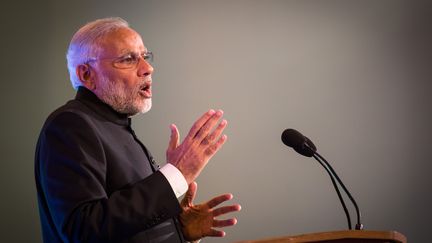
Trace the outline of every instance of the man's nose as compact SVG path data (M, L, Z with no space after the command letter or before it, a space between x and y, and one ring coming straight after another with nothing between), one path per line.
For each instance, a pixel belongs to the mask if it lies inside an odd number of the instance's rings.
M138 75L141 76L148 76L152 74L154 70L154 69L150 63L146 60L143 58L141 56L138 65Z

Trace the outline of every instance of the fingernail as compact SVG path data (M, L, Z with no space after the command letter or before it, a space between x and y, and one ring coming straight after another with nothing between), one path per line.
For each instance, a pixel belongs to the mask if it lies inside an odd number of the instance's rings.
M210 109L208 112L209 115L212 115L216 112L212 109Z
M225 119L221 121L220 125L224 126L225 125L227 124L227 119L226 121Z
M223 115L223 111L219 109L220 110L216 110L218 111L216 112L218 116L219 116Z

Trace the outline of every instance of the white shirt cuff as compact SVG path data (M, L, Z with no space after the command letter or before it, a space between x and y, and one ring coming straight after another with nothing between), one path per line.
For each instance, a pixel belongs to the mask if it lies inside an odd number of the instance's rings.
M174 192L177 198L181 197L188 189L188 185L186 180L180 171L173 165L169 163L168 163L161 168L160 167L160 172L165 176Z

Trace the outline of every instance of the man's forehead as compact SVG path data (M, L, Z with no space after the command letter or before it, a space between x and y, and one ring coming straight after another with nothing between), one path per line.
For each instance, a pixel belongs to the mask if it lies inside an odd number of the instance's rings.
M100 39L100 46L103 51L111 51L121 53L125 53L133 51L145 52L146 50L141 37L137 32L132 29L128 28L122 28L113 31L107 34Z

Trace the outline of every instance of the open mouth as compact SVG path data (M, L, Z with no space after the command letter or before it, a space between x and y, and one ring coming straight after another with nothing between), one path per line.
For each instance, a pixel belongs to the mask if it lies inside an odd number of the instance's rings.
M149 83L144 84L141 88L140 91L140 93L146 98L151 98L152 94L151 89L151 84Z

